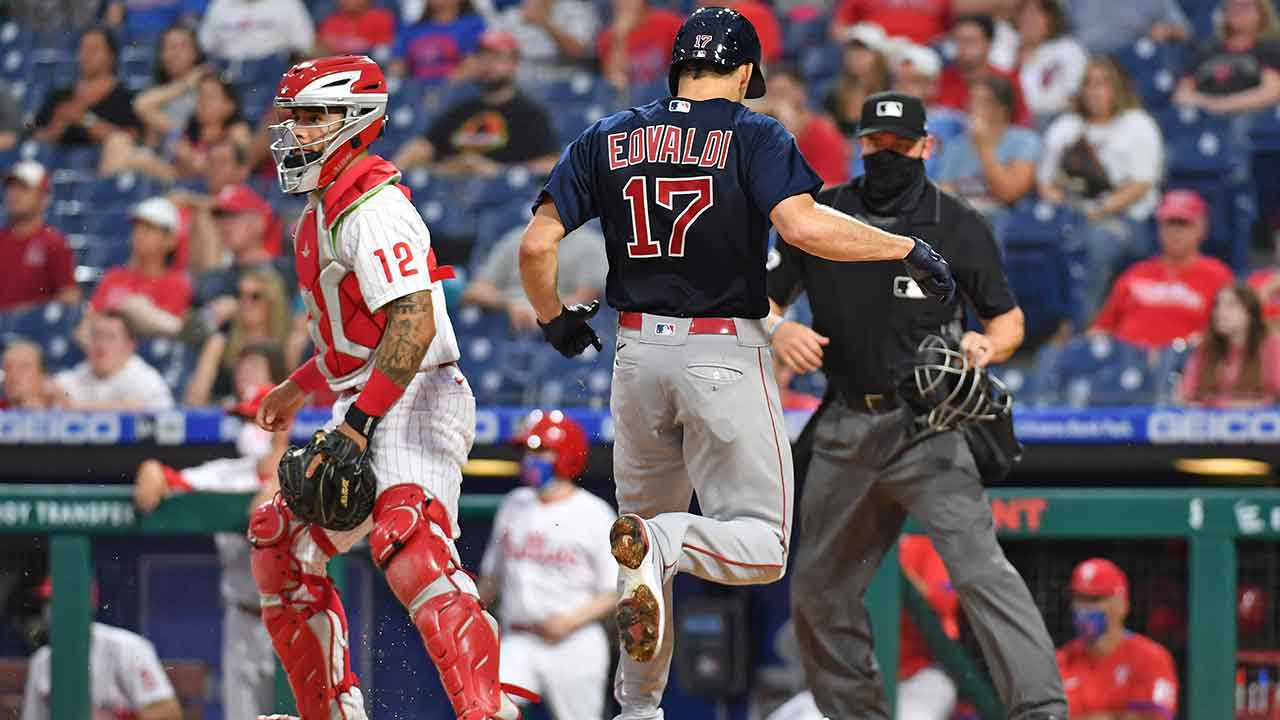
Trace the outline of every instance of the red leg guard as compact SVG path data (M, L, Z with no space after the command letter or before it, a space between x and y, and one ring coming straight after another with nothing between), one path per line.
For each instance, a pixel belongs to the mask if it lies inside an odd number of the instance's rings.
M447 540L427 526L429 522L448 533L449 520L440 504L429 502L420 487L400 484L382 492L374 507L374 526L369 540L375 562L384 569L389 586L407 608L438 671L456 714L462 720L484 720L519 717L515 707L504 695L499 679L499 642L497 626L475 595L462 589L452 577L461 570L453 561L453 552Z
M303 573L292 549L295 538L308 528L296 521L278 494L272 503L262 505L254 511L250 524L249 537L254 547L251 557L252 570L263 599L262 618L288 677L302 720L365 719L356 678L350 669L347 620L340 600L331 580L323 576Z

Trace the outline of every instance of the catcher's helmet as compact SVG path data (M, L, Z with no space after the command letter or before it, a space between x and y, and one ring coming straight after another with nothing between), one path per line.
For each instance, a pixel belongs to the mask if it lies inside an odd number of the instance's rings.
M366 56L347 55L320 58L297 63L281 77L274 103L275 108L286 113L296 108L321 108L342 114L342 119L332 123L321 139L304 144L295 133L296 121L289 117L271 126L272 139L270 148L275 160L279 183L284 193L299 194L327 186L354 157L382 134L386 121L388 90L384 75L376 62Z
M930 408L925 419L927 425L934 430L947 430L969 422L993 420L1011 410L1012 396L1002 382L982 368L971 365L965 353L955 349L938 335L929 335L918 346L916 354L917 364L914 371L916 390L926 406Z
M553 470L556 476L568 480L576 479L586 468L589 443L585 430L576 422L557 410L544 413L536 409L528 418L528 428L514 439L516 443L532 451L552 451L555 455Z
M761 65L762 52L760 42L754 26L738 11L723 7L704 7L693 13L683 24L675 38L669 75L669 89L672 95L677 95L680 69L685 62L703 61L728 71L750 62L753 68L746 95L748 99L762 97L766 91L765 79Z

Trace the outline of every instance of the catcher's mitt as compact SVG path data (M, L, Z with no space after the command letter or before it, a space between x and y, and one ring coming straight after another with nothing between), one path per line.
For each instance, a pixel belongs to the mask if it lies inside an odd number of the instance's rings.
M291 511L303 522L338 531L352 530L360 525L371 513L376 495L376 480L366 453L361 452L354 441L337 431L326 433L321 431L316 433L311 442L304 447L290 446L281 460L278 471L281 493ZM321 460L310 478L306 477L306 470L317 456Z

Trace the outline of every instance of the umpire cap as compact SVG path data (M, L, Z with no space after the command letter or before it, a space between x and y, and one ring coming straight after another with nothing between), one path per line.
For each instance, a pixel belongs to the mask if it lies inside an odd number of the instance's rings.
M669 75L669 89L673 96L677 94L680 69L685 62L701 61L729 71L749 62L754 65L747 89L746 99L761 98L766 92L765 80L761 64L762 53L760 41L753 25L738 11L724 7L704 7L694 12L683 24L675 38Z

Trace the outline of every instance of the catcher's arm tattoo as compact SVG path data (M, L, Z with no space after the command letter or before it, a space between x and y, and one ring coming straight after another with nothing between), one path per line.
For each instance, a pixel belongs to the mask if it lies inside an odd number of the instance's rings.
M383 340L375 352L374 359L375 367L400 387L406 387L417 372L435 334L433 309L430 290L422 290L396 299L386 306L386 323Z

